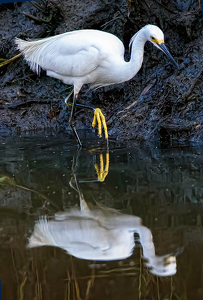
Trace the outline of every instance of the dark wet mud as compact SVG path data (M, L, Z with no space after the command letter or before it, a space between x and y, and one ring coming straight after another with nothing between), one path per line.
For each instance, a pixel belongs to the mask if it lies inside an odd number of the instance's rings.
M138 74L131 80L122 84L91 91L85 85L80 93L79 102L101 108L106 117L110 138L124 141L134 139L138 141L153 141L158 140L168 144L174 141L185 142L185 141L202 142L203 138L202 74L203 46L203 24L200 5L200 1L196 0L183 1L175 0L169 2L164 0L160 1L155 0L113 1L64 1L51 0L53 1L39 1L33 5L29 2L0 5L0 58L11 58L18 53L14 44L14 37L27 38L39 38L57 34L71 30L86 28L93 28L113 33L123 41L126 49L126 59L129 60L128 43L133 34L146 24L156 24L165 32L165 44L181 67L178 71L165 56L151 45L147 44L145 48L144 63ZM57 132L65 131L71 134L68 125L68 120L70 112L64 104L64 99L72 88L64 85L61 81L47 77L44 72L39 77L32 72L23 58L19 59L0 69L0 108L1 112L0 127L0 132L5 134L35 131L53 130ZM92 112L81 109L77 112L76 127L80 129L91 128Z

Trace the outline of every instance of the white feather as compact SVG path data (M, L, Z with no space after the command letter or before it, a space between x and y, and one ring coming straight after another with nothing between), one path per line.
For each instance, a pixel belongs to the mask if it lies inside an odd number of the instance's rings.
M123 44L116 36L102 31L94 30L82 30L74 31L35 41L24 41L20 39L16 39L17 46L28 62L32 70L39 74L41 68L47 71L47 75L63 80L67 84L75 85L74 93L78 93L83 84L89 83L93 87L103 86L123 82L132 78L139 70L141 66L143 58L144 45L147 40L151 40L150 36L153 35L156 39L163 40L163 32L157 26L151 25L146 25L132 37L130 44L132 47L131 58L129 62L124 61L124 48Z

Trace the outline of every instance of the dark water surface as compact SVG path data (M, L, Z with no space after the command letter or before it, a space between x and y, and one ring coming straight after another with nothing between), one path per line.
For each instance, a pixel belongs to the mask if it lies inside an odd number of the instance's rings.
M0 138L0 275L3 299L35 300L46 299L52 300L121 299L164 299L203 299L203 216L203 147L181 147L162 149L157 147L147 148L132 147L128 149L111 148L108 154L105 150L78 150L73 141L64 136L42 136L40 137L24 137Z

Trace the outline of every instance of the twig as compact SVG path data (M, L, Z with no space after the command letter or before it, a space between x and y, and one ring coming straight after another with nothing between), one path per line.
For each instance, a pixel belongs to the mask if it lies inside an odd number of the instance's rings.
M7 60L8 59L4 60L1 64L0 62L0 67L4 66L4 65L8 64L21 56L22 54L21 53L17 55L12 58Z
M20 80L24 80L28 78L30 79L30 77L32 77L36 76L36 73L31 73L22 77L18 77L12 80L12 84L13 83Z
M35 1L31 1L31 4L40 11L44 14L48 13L46 12L46 8L45 7L40 5Z
M0 109L17 109L21 107L22 106L28 106L32 104L48 104L54 102L52 101L57 102L61 100L56 100L48 99L44 100L36 99L34 100L29 100L25 102L21 102L16 104L10 104L0 105Z
M23 276L24 278L20 285L18 289L18 296L20 300L23 300L24 296L24 292L23 289L27 280L26 272L24 272Z
M161 6L166 10L173 14L176 14L176 12L174 12L161 3L157 0L154 0L155 2Z
M193 81L189 90L188 91L188 92L183 93L181 98L186 101L188 99L192 92L195 86L202 75L203 72L203 68L201 68L201 69L197 76Z
M49 24L50 22L50 20L47 21L47 20L42 19L38 17L36 17L28 13L24 12L23 13L23 14L32 20L35 20L33 21L37 22L41 24L42 23Z

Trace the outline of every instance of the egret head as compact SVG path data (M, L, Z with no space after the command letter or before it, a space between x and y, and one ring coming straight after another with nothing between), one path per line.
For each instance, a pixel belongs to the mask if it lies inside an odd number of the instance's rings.
M148 41L149 41L155 46L162 51L170 58L177 68L179 68L178 64L176 62L166 47L164 43L164 35L161 29L158 27L154 25L147 25L146 28L146 37Z

